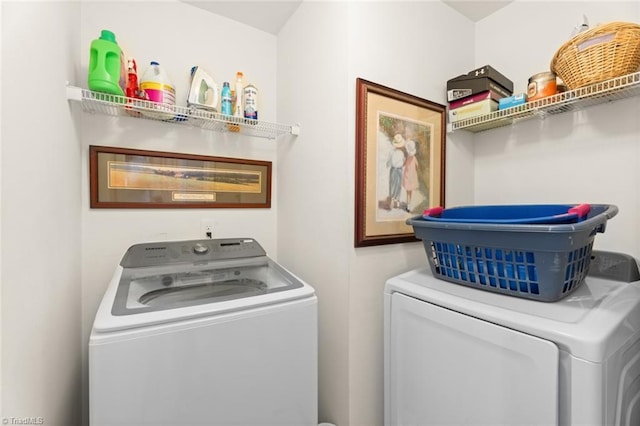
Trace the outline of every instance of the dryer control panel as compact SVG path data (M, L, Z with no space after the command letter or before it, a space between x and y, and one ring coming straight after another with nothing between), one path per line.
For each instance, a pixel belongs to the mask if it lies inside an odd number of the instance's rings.
M258 242L251 238L229 238L227 239L214 239L145 243L131 246L125 254L120 264L124 268L135 268L183 263L190 263L204 261L210 261L238 259L266 256L266 252Z

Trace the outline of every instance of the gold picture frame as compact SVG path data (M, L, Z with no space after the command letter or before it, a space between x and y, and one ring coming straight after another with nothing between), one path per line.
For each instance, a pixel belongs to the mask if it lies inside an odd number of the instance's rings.
M272 162L263 161L206 156L99 146L90 146L90 208L271 208L271 186Z
M445 191L445 106L359 78L356 81L356 126L355 247L369 246L417 241L410 225L405 224L407 219L420 214L427 208L444 205Z

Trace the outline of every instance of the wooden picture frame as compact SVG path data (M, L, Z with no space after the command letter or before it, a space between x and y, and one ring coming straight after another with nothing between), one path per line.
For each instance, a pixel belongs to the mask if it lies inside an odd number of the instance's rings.
M446 137L445 116L446 110L445 106L359 78L356 81L356 112L355 247L359 247L416 241L412 227L405 222L409 218L421 214L427 207L444 206L445 190L445 145Z
M175 153L100 146L90 146L90 208L271 208L271 200L272 162L262 161Z

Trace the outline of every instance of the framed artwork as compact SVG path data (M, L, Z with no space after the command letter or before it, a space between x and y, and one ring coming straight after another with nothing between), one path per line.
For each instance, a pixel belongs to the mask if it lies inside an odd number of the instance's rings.
M271 180L272 162L173 153L98 146L90 146L90 207L95 208L271 208Z
M421 214L427 208L444 205L445 171L445 106L371 82L358 78L356 82L356 130L355 247L378 245L416 241L412 227L405 222L409 218Z

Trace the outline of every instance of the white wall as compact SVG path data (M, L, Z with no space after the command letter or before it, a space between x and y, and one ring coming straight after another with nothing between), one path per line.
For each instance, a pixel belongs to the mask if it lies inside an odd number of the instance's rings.
M353 249L355 158L355 80L359 77L444 104L443 81L471 67L473 62L473 24L441 2L304 2L278 35L278 116L281 121L300 121L303 132L294 143L279 145L279 221L278 250L281 261L317 289L319 300L320 345L319 364L320 421L330 421L342 426L369 426L382 424L382 348L383 332L382 289L387 278L402 271L425 265L424 252L419 243ZM472 201L473 149L466 134L447 142L447 200Z
M439 2L397 2L340 2L328 4L304 3L278 36L278 109L280 120L301 120L303 133L294 144L279 146L280 220L278 243L281 260L317 288L320 300L320 420L355 426L382 425L382 289L387 278L400 272L425 265L424 252L419 243L353 249L355 105L355 79L359 77L445 104L444 83L448 78L489 63L513 79L518 90L524 90L530 74L546 69L556 49L586 12L594 22L616 19L638 21L638 3L586 2L556 3L550 15L547 2L517 2L475 24ZM638 98L588 111L476 134L461 131L447 135L446 206L475 203L574 202L613 203L621 206L621 213L597 240L597 247L630 252L638 256L638 215ZM540 22L545 31L523 31L523 23ZM339 102L346 97L346 108ZM345 246L349 260L345 264Z
M444 80L474 67L490 63L510 77L522 91L529 75L544 69L583 12L594 22L617 19L640 21L639 2L554 2L552 14L547 2L517 1L475 25L439 2L304 2L277 37L178 2L1 2L2 38L2 85L0 183L1 364L2 417L43 416L47 424L66 426L79 422L79 406L86 407L86 347L93 316L109 278L129 244L160 239L199 238L200 220L212 218L217 221L216 237L247 235L256 237L271 254L317 289L320 306L320 420L344 426L382 425L382 287L389 276L425 264L423 248L416 243L354 249L355 78L360 77L444 104ZM638 97L586 110L477 134L458 132L447 135L446 204L586 201L618 204L621 212L595 241L598 248L625 251L640 257L639 190L640 158ZM225 135L149 121L84 114L74 104L70 115L64 91L65 80L85 88L89 44L104 27L112 30L143 71L150 60L158 60L174 79L180 104L184 105L189 67L200 64L220 84L240 70L260 88L261 119L302 125L302 135L273 141ZM88 146L93 144L275 161L271 210L113 210L88 208ZM544 31L522 30L532 22L544 22ZM399 59L376 54L380 50Z
M148 241L204 238L200 234L201 219L215 219L214 238L251 236L257 239L272 257L277 258L277 215L278 195L277 168L274 162L272 189L272 208L265 209L89 209L88 149L91 144L204 155L275 161L277 141L215 132L126 117L116 118L78 112L74 117L81 125L82 167L82 201L81 206L82 238L82 342L84 371L86 372L86 347L94 316L106 286L123 254L131 244ZM224 81L235 81L235 71L243 71L247 82L253 82L259 89L260 119L276 122L276 36L180 2L130 2L120 3L91 1L82 3L81 28L81 79L74 84L85 87L90 42L105 28L112 30L128 55L135 58L140 76L152 59L165 68L176 88L177 105L185 106L188 89L189 72L193 65L201 66L221 86ZM86 376L82 386L86 391Z
M0 131L0 330L2 330L2 254L1 256L2 250L2 135ZM0 331L0 418L4 412L2 400L3 389L2 360L3 347L2 344L2 334ZM1 91L2 73L2 56L0 53L0 89ZM2 129L2 102L0 102L0 129ZM3 22L3 9L0 4L0 23ZM2 31L0 31L0 46L2 46Z
M348 261L348 237L352 234L348 221L352 211L348 195L352 185L348 175L352 138L348 134L349 92L352 88L347 79L347 25L346 4L342 2L303 2L278 35L278 118L284 122L300 122L301 133L297 140L279 145L278 160L279 203L278 210L278 251L281 263L316 288L319 303L319 420L344 425L348 424L349 389L348 384L348 308L349 304Z
M445 105L444 81L472 67L473 45L473 26L471 22L441 2L351 2L349 13L349 80L348 93L349 131L347 135L349 182L355 182L355 79L359 77ZM425 252L420 242L353 249L353 231L346 233L344 244L350 247L349 296L349 426L383 425L383 290L386 279L410 269L426 266ZM473 147L467 135L447 136L446 153L446 203L468 203L472 201ZM353 184L345 188L349 195L348 211L352 213L355 202ZM354 215L349 213L349 230L354 228Z
M504 203L570 203L579 202L616 204L621 212L607 224L606 233L597 235L594 245L596 249L626 252L640 258L640 190L640 122L638 114L640 99L636 97L612 103L607 103L577 112L570 112L542 120L534 119L511 126L476 134L473 141L475 145L475 202L479 204ZM640 2L553 2L553 13L542 12L539 2L517 1L476 24L476 66L491 64L511 79L518 91L525 91L529 76L548 69L552 58L559 47L570 38L572 27L586 14L591 25L613 21L640 22ZM544 22L545 31L522 31L522 24L524 22ZM512 60L517 52L517 60Z
M47 425L67 426L79 423L80 375L80 150L66 99L65 82L74 78L78 68L79 2L1 2L2 14L2 151L1 157L2 209L1 215L2 309L2 416L9 422L27 417L41 417Z

